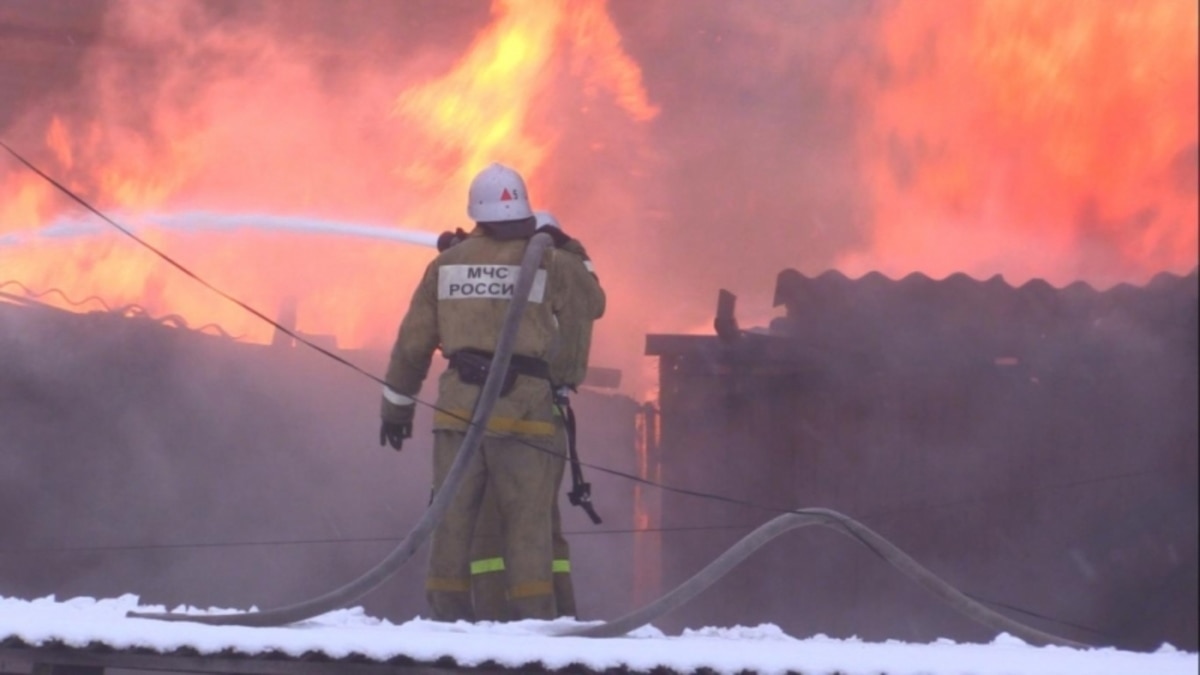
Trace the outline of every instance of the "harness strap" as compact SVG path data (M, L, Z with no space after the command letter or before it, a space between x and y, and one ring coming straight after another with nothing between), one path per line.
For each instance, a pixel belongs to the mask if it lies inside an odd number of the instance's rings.
M572 488L568 495L571 504L582 508L594 524L600 524L602 520L595 510L591 502L591 485L583 480L582 467L578 454L576 440L576 417L567 397L555 394L555 404L563 420L568 439L568 456L571 466Z

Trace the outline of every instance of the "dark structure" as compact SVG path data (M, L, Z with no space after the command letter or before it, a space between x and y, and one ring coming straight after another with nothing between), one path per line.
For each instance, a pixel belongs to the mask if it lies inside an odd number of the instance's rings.
M810 278L789 269L778 276L774 303L787 309L766 331L740 330L730 295L721 292L714 336L649 335L646 353L659 358L661 437L656 463L662 483L777 509L816 506L837 509L877 530L956 587L1021 621L1077 641L1152 650L1164 642L1192 650L1197 648L1197 527L1198 381L1197 275L1160 275L1141 288L1123 284L1102 292L1080 282L1060 289L1036 280L1015 288L999 277L981 281L960 274L936 281L917 273L896 281L874 273L854 280L833 272ZM990 633L957 615L862 547L834 532L809 527L773 543L674 618L680 626L775 622L792 635L824 634L870 638L989 640ZM705 564L752 527L774 515L768 510L665 492L661 509L663 586L669 588Z
M246 608L284 606L340 587L377 564L418 521L430 499L431 410L419 409L414 436L399 454L378 444L379 383L282 336L270 345L239 342L215 326L191 328L178 316L153 317L134 307L72 313L44 305L28 290L11 281L0 287L0 596L23 598L138 595L144 605ZM632 605L632 485L620 477L587 471L604 527L594 527L581 510L561 499L565 530L572 543L579 604L588 617L617 615ZM636 404L629 398L586 386L574 399L580 422L580 448L586 462L633 472ZM424 613L424 548L391 580L360 602L368 613L401 622ZM370 373L383 373L385 353L338 349L333 336L307 336ZM601 382L613 383L613 372L599 371Z

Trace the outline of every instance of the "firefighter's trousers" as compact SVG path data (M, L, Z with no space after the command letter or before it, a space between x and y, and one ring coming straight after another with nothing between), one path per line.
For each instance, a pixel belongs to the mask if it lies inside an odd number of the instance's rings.
M433 533L426 588L428 601L434 619L444 621L477 620L471 601L470 556L473 533L485 491L494 496L498 512L504 524L504 556L509 610L513 619L552 619L557 615L552 574L552 514L563 465L563 458L530 445L558 449L552 437L511 438L486 435L469 463L459 488L442 520ZM458 451L465 434L459 431L437 430L434 444L434 488L440 488Z
M508 607L506 566L504 552L504 524L494 497L490 492L485 491L471 550L471 586L476 620L505 621L515 618ZM571 569L569 545L562 533L559 500L556 496L552 503L553 582L557 616L577 616ZM560 485L565 469L565 461L559 461L556 486ZM556 439L565 455L565 431L561 429Z

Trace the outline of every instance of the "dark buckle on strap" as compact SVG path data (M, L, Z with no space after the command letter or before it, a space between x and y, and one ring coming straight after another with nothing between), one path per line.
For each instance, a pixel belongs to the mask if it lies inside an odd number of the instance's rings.
M571 505L582 507L594 524L599 524L603 522L592 506L591 497L590 483L585 482L575 483L572 490L567 494Z

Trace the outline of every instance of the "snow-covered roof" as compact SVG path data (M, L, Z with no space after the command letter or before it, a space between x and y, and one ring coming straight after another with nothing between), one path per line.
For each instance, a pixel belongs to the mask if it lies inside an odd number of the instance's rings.
M526 672L533 670L668 672L845 674L953 675L1125 675L1143 673L1194 675L1200 666L1196 653L1181 652L1167 645L1152 653L1136 653L1109 648L1081 650L1061 647L1034 647L1005 634L988 644L964 644L943 640L928 644L833 639L824 636L794 637L769 624L752 627L706 628L672 636L647 626L623 638L555 637L553 633L578 624L571 620L449 624L417 619L398 624L366 615L360 608L340 610L288 627L252 628L126 618L127 611L160 612L165 608L141 606L137 596L126 595L111 599L76 598L69 600L0 598L0 663L12 658L36 659L38 655L83 650L106 654L114 665L122 653L176 655L193 667L208 657L218 660L272 659L284 673L283 661L398 665L429 664ZM175 611L200 612L189 607Z

